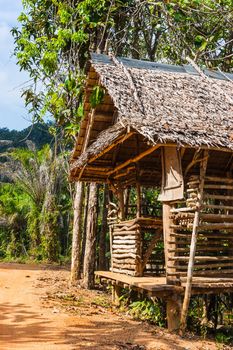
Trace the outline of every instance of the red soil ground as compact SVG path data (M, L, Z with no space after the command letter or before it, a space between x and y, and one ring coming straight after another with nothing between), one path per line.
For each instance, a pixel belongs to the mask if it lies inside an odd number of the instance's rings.
M218 345L213 341L205 341L193 336L182 338L174 334L169 334L166 330L134 320L129 316L120 313L113 307L109 306L109 297L99 291L84 291L80 289L68 287L69 272L63 269L49 268L38 266L15 264L0 264L0 349L9 350L77 350L81 349L94 350L171 350L207 350L230 349L230 347L223 347Z

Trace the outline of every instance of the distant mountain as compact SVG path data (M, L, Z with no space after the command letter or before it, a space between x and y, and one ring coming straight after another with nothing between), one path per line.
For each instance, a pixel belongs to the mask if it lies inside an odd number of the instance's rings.
M53 141L53 137L49 132L49 128L52 124L45 124L37 123L29 127L20 131L14 130L10 130L7 128L0 128L0 141L0 153L5 151L9 146L17 148L26 146L25 142L30 139L35 145L39 150L44 144L49 144ZM6 142L10 140L12 142Z

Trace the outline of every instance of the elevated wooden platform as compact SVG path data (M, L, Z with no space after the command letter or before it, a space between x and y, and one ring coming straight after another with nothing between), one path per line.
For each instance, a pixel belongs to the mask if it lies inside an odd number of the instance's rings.
M160 297L169 295L174 294L178 294L183 293L184 288L181 286L170 285L166 284L166 277L137 277L129 276L125 274L116 273L107 271L96 271L95 274L97 276L102 280L106 280L111 281L113 285L117 285L124 288L130 288L136 290L141 293L145 292L147 294L151 296L156 296Z
M125 274L111 272L109 271L96 271L95 275L100 278L101 282L105 280L109 282L113 285L117 285L123 288L129 288L137 291L141 293L145 293L151 296L155 296L163 298L176 294L183 294L185 289L186 282L185 278L180 279L181 285L172 285L166 284L166 277L139 277L129 276ZM203 294L217 294L222 293L233 292L233 278L198 277L194 277L192 285L192 295Z

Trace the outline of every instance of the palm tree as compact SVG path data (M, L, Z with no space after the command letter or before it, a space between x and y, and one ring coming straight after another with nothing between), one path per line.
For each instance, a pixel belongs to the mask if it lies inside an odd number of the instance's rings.
M12 150L7 153L8 161L4 164L5 172L9 180L18 186L23 192L27 194L30 199L30 209L27 214L27 219L28 223L27 228L29 232L31 240L31 252L38 252L38 246L44 258L53 261L58 259L59 255L59 223L60 219L59 202L59 195L63 187L65 180L64 160L62 155L56 155L56 152L47 145L40 150L36 150L34 144L28 141L27 144L27 149L16 149Z

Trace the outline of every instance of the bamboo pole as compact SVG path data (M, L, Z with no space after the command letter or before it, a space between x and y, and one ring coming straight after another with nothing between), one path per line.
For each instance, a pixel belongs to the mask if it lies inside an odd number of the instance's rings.
M180 333L183 334L185 330L186 326L186 322L189 305L191 296L192 286L192 282L194 265L196 249L197 238L198 232L198 228L200 219L200 215L201 207L203 199L203 192L206 172L208 159L208 152L209 151L205 150L203 160L200 165L200 181L199 190L197 196L197 202L195 214L194 218L192 234L191 239L190 253L188 265L187 278L183 303L181 315L180 329Z

